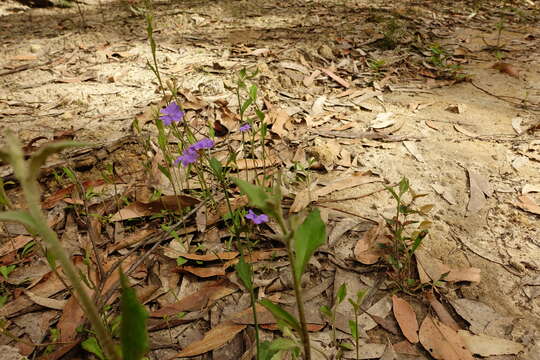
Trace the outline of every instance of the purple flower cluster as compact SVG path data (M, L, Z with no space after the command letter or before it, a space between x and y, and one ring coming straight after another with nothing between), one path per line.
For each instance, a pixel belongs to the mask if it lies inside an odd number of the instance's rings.
M184 116L184 113L180 108L175 102L173 102L159 112L163 115L161 115L160 118L163 122L164 125L167 126L171 125L173 122L177 122L181 121Z
M185 167L197 161L200 156L199 152L202 150L211 148L215 145L214 141L208 138L205 138L191 145L184 150L181 156L180 156L174 161L174 165L178 165L180 163Z
M249 209L247 214L245 216L246 219L250 220L255 224L259 225L260 224L265 223L269 221L269 219L268 215L264 214L262 214L258 215L254 213L252 209Z

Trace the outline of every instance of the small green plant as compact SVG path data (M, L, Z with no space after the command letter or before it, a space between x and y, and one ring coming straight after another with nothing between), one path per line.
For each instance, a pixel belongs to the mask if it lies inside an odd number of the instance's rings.
M359 291L356 295L356 299L349 298L348 300L353 308L355 319L353 320L349 320L349 327L352 335L355 348L356 352L356 360L360 359L359 354L359 327L358 320L361 310L362 303L366 292L364 291Z
M320 308L321 313L328 319L331 325L332 329L332 345L337 348L336 333L336 328L335 324L336 318L336 310L339 305L343 302L346 296L347 292L347 288L345 282L339 287L334 299L334 303L332 307L324 306Z
M10 273L15 270L16 266L17 265L8 265L6 266L0 266L0 274L7 280L9 276Z
M260 209L263 213L259 215L253 213L249 214L252 221L256 224L268 221L269 217L273 218L278 224L280 231L279 237L286 247L290 264L298 314L298 319L287 311L267 299L263 299L259 302L270 311L282 326L285 332L290 329L298 333L303 349L303 357L307 360L311 360L311 350L302 293L301 278L311 257L319 247L325 243L326 237L326 227L317 209L313 210L304 218L297 215L285 218L281 207L282 195L278 184L270 191L266 188L254 185L240 179L233 178L233 180L243 193L247 194L251 206Z
M373 59L375 60L368 61L368 65L370 69L376 72L378 72L382 70L382 69L386 64L385 60L383 59L377 59L379 60Z
M425 221L411 220L409 216L416 215L425 216L431 209L434 205L426 205L416 208L416 201L420 198L426 196L426 194L418 194L411 189L408 178L402 178L397 186L397 190L391 187L386 187L396 202L395 216L391 218L385 218L386 226L388 230L391 244L387 250L388 254L386 260L393 270L391 274L392 280L397 284L399 288L405 291L416 289L418 285L418 281L413 276L414 269L412 260L414 253L427 235L431 222ZM411 231L409 229L416 224L416 228Z
M403 36L404 31L403 28L403 24L397 21L393 18L386 21L385 26L383 30L383 38L381 41L382 48L387 50L391 50L396 48L399 43L399 39Z

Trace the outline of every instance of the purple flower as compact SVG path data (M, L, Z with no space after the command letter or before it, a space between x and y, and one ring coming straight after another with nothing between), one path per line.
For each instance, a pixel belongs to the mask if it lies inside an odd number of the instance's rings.
M245 215L245 218L252 221L255 224L260 224L268 222L269 220L268 216L265 214L256 215L251 208L249 211L248 209L248 214Z
M250 130L251 128L252 127L248 124L246 124L244 125L239 128L240 132L245 132Z
M213 147L215 143L214 142L214 141L208 138L205 138L201 140L190 146L193 150L198 151L204 149L209 149Z
M188 147L188 148L184 150L182 155L180 156L174 161L174 165L178 165L180 162L185 167L197 161L199 157L199 154L194 150L190 147Z
M178 122L183 118L184 114L184 113L180 108L175 102L173 102L159 112L162 114L160 118L163 122L165 126L171 125L174 122Z

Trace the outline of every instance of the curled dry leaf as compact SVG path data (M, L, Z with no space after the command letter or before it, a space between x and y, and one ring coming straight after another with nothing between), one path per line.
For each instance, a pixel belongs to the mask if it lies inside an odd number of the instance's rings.
M420 342L425 349L436 359L441 360L474 360L474 359L471 353L466 347L464 342L456 331L441 323L437 320L429 315L424 320L420 328L419 337Z
M418 333L418 324L415 312L411 305L405 300L398 297L394 295L392 298L393 308L394 315L402 331L404 336L412 343L416 343L419 341L417 331Z
M175 356L175 358L196 356L219 348L231 340L241 331L245 329L247 325L237 324L230 322L219 324L219 325L213 328L204 335L203 339L190 344Z
M368 265L376 263L384 253L383 249L381 248L381 244L387 245L391 244L389 240L385 235L385 224L381 221L378 225L374 226L364 233L363 237L356 243L354 250L355 259L360 262Z
M444 274L446 274L443 280L451 282L467 281L472 282L480 282L480 269L472 267L468 268L451 268L438 259L431 257L424 249L417 249L414 254L417 260L419 271L424 273L430 279L420 279L423 283L431 281L438 281L442 279Z

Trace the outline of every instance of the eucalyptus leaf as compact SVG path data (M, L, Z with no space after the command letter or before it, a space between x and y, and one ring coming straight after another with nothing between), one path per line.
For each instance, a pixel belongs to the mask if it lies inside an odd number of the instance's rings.
M311 256L313 255L317 248L324 244L326 239L326 226L322 220L318 209L315 209L308 215L304 221L294 232L294 247L295 253L294 264L295 276L299 282L306 267Z

